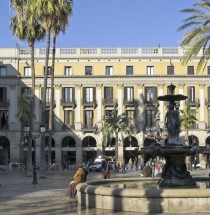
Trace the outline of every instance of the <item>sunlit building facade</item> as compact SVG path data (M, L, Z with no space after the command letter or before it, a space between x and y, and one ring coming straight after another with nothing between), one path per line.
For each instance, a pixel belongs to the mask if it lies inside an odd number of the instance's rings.
M156 114L160 112L160 127L164 126L164 119L167 109L167 103L157 100L158 96L167 94L167 86L173 83L176 87L176 94L188 95L188 100L179 102L179 108L183 109L188 104L195 113L197 121L189 130L190 145L194 143L204 146L210 143L210 136L207 131L210 127L210 63L201 73L196 73L196 68L199 58L193 59L186 65L182 65L182 61L185 50L180 47L159 47L157 48L56 48L54 91L54 126L52 150L52 162L56 162L61 168L70 163L84 162L99 155L104 154L110 157L114 157L116 140L118 143L118 153L119 161L131 159L133 150L138 147L142 148L147 141L146 128L154 127ZM27 146L21 140L21 124L17 117L17 98L23 95L30 95L31 81L30 50L26 48L0 48L0 165L6 165L10 162L19 162L20 144L24 144L24 150L27 151ZM102 143L102 134L97 132L104 115L109 115L116 105L119 114L126 113L130 123L135 127L136 132L130 142L126 136L117 140L115 138L105 147ZM35 114L33 135L36 137L33 142L36 146L36 157L38 164L40 157L40 132L44 77L45 53L45 48L35 48L35 72L36 76L35 99ZM50 57L48 75L48 84L46 94L47 105L46 109L47 123L49 118L51 71L52 50L50 50ZM46 153L48 150L48 130L45 134L46 142ZM206 160L204 156L200 154L200 160ZM184 139L184 128L180 135Z

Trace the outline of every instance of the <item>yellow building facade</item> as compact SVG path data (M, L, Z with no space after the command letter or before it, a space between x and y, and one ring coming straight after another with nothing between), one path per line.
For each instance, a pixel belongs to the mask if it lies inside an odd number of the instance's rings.
M52 161L58 164L60 168L67 168L75 163L86 162L90 159L94 159L98 155L105 154L110 157L114 157L115 144L118 140L118 153L119 161L134 159L133 150L139 147L143 147L147 138L146 128L154 128L156 114L160 113L159 125L163 128L168 104L157 100L158 96L167 94L167 86L173 83L176 87L175 93L188 96L188 100L179 102L179 109L183 109L188 104L195 113L198 122L189 129L189 136L190 144L196 143L202 146L210 144L210 138L207 132L210 126L210 62L202 72L196 74L196 67L200 57L193 59L186 65L182 65L183 56L186 50L179 47L142 48L56 48L54 95L55 104L54 113L54 123ZM1 71L0 90L2 101L0 109L1 124L7 124L1 126L0 134L3 141L3 148L0 153L7 156L6 163L0 160L0 164L5 165L9 162L19 161L20 133L20 123L17 118L17 98L25 94L29 95L31 86L30 49L22 48L5 49L0 48L0 67ZM135 128L136 132L133 136L131 141L125 136L113 141L106 146L102 145L102 134L97 132L103 116L109 114L117 106L119 115L125 112L130 122ZM41 138L38 136L41 123L42 94L44 81L45 49L41 48L35 48L35 73L36 77L34 135L38 137L35 141L37 154L37 161L39 164ZM49 68L48 72L47 104L46 116L49 116L50 87L51 79L51 64L52 54L50 54ZM48 132L46 132L46 153L48 149ZM204 156L200 155L200 160L207 160ZM184 129L180 135L184 139Z

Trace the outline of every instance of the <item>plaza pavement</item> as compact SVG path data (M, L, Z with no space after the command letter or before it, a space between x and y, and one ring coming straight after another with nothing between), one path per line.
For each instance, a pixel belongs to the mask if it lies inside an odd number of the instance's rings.
M98 214L101 215L114 215L112 214L121 215L143 215L143 213L127 212L114 212L107 210L102 210L98 209L90 208L77 204L76 200L69 200L65 195L68 189L69 180L70 182L73 178L74 171L55 171L49 172L46 179L38 179L38 184L32 184L32 177L26 177L24 172L2 172L1 170L0 175L0 215L56 215L54 214L65 215L69 214L94 215ZM131 171L133 172L121 173L112 172L111 178L120 177L136 177L140 175L140 171ZM206 170L195 170L191 172L191 176L201 177L208 177L210 170L208 169ZM102 173L93 172L88 174L88 180L103 179ZM209 214L207 213L199 213L202 214Z

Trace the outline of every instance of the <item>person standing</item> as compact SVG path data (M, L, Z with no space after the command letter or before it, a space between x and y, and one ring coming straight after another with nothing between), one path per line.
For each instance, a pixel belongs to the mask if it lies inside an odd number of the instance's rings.
M110 164L106 159L103 166L103 173L104 179L109 179L111 176L111 170L110 172L111 169L111 165Z

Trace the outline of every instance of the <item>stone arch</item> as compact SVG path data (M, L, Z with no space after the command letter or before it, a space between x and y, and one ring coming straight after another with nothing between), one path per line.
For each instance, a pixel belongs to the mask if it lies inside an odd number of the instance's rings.
M130 142L129 137L127 137L124 139L123 146L126 147L131 147L129 146L134 147L138 147L139 145L138 146L138 141L136 137L132 136L131 135L131 140Z
M74 137L69 135L63 137L61 142L62 160L62 168L65 169L69 169L71 165L75 165L76 163L76 141Z
M76 143L75 139L71 136L65 136L62 141L62 144L61 142L62 147L76 147Z
M0 136L0 165L8 165L10 161L10 142L8 138L4 136Z
M95 138L93 136L89 136L89 135L85 137L84 137L82 141L82 147L89 147L87 146L92 147L97 147L97 143Z
M198 137L194 135L191 135L187 138L189 138L189 144L190 146L195 145L199 145L199 141Z

